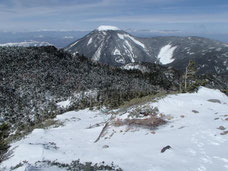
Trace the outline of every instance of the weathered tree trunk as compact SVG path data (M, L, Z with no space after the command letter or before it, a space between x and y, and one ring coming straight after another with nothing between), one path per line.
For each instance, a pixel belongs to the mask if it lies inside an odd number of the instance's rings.
M109 126L109 122L107 122L100 133L98 137L94 142L94 143L98 142L101 137L104 133L108 127Z

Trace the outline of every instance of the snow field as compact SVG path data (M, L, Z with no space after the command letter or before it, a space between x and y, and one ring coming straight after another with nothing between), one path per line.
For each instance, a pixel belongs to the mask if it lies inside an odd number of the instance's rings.
M106 122L110 119L111 115L101 111L91 111L87 109L79 111L68 112L58 116L56 119L64 122L64 126L58 127L51 127L48 129L36 129L29 135L23 139L12 144L12 148L16 147L13 157L3 163L2 166L9 168L25 160L32 164L39 160L48 160L69 163L73 160L79 159L83 162L88 162L99 163L103 161L108 164L113 163L120 166L124 171L186 171L213 171L215 170L224 171L228 169L228 139L227 135L220 135L228 129L228 97L219 91L201 87L197 93L188 93L184 94L170 95L154 103L150 102L146 104L152 107L157 107L160 113L166 116L172 116L166 125L161 126L157 129L153 130L142 128L138 128L128 129L128 126L116 127L110 125L97 143L94 142L98 137ZM117 115L114 117L123 119L127 117L131 109L130 109L121 116ZM161 149L169 144L172 148L161 154ZM217 129L222 125L226 130ZM22 167L17 170L25 170Z
M159 59L161 63L165 65L166 64L168 64L174 61L173 56L173 54L176 48L177 48L176 46L172 47L173 46L169 44L161 48L157 58Z

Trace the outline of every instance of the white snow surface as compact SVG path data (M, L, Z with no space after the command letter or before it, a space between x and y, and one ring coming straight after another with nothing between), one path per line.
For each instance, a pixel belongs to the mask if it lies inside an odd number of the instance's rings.
M118 37L123 40L124 40L124 34L121 34L117 33Z
M121 55L121 54L120 50L116 48L113 53L113 55Z
M92 37L91 37L88 42L87 45L87 46L92 43Z
M115 61L118 63L125 64L126 62L123 56L117 56L119 57L115 57Z
M0 46L5 47L9 47L20 46L25 47L36 46L34 47L41 46L48 46L53 45L47 42L30 41L25 41L23 42L18 42L10 43L0 44Z
M133 49L129 42L127 41L129 40L125 40L124 43L123 47L124 45L124 49L127 55L129 56L132 63L136 61L135 60L134 58L136 57L133 51Z
M13 157L2 163L0 167L10 168L25 160L32 164L39 160L49 160L67 163L79 159L83 162L91 161L95 163L104 161L108 164L112 162L116 165L118 165L125 171L216 171L214 170L223 171L228 170L228 136L220 134L228 130L228 97L219 91L201 87L197 93L190 93L174 95L169 95L155 102L149 102L143 105L136 107L142 107L146 105L150 107L158 107L160 113L171 118L166 125L161 126L157 129L153 130L142 128L136 128L132 130L127 129L127 126L117 127L110 125L104 135L98 142L94 142L100 133L104 125L111 115L102 110L91 111L87 109L78 111L73 111L58 115L56 119L64 122L64 126L58 127L51 127L48 129L36 129L30 134L23 139L12 144L11 148L15 148ZM134 107L128 109L121 116L116 114L116 118L124 119ZM161 149L169 144L172 148L161 153ZM208 101L210 99L217 99L221 103L216 103ZM54 142L58 148L52 148L51 142ZM221 126L224 126L225 130L216 129ZM25 166L16 169L24 171ZM108 148L103 148L104 145L108 145ZM193 112L193 110L198 111L198 113Z
M101 51L104 45L104 42L101 43L101 44L97 49L92 58L94 61L99 61L101 56Z
M145 49L146 48L144 44L137 40L133 37L127 34L118 34L120 33L117 34L120 39L124 40L125 38L129 38L130 39L136 44L140 46Z
M137 58L137 57L133 51L133 49L131 45L132 43L137 45L141 47L145 52L145 53L149 55L149 52L145 45L135 38L128 34L123 34L117 33L118 37L123 40L125 45L124 46L125 51L126 53L130 58L131 62L135 62L135 59L133 58ZM129 42L130 40L131 44Z
M126 65L122 68L124 69L129 70L137 69L140 70L140 65L138 64L136 65Z
M116 30L120 30L118 27L105 25L103 25L99 26L96 30L101 31Z
M165 65L166 64L168 64L174 61L173 56L173 54L176 48L178 47L174 46L173 48L171 44L169 44L161 48L157 58L158 58L161 63Z
M136 58L135 53L134 55L133 49L131 45L127 39L124 39L124 37L120 37L124 35L118 33L118 36L122 39L124 40L124 45L123 46L124 48L124 52L129 56L132 63L136 62L135 61L134 57L135 58Z
M69 106L70 106L71 101L68 99L64 101L62 101L57 103L57 107L58 106L62 108L65 108Z
M74 46L79 42L77 41L71 45L67 48L65 49L68 50Z
M139 70L144 73L147 72L149 72L149 68L148 70L145 66L138 64L132 63L128 63L130 64L127 64L121 67L122 69L129 70L135 70L133 69Z

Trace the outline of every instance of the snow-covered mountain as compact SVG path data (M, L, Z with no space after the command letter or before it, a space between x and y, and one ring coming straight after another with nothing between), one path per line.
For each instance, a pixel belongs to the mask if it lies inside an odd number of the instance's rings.
M8 43L0 44L1 47L10 47L17 46L24 47L28 47L35 46L33 47L47 46L51 46L51 44L47 42L40 42L31 40L31 41L18 42Z
M77 53L82 54L97 61L107 64L116 66L120 66L125 65L129 63L140 62L146 62L159 63L163 65L167 65L172 66L179 69L184 69L188 63L191 58L199 64L200 70L204 73L218 73L216 74L224 73L228 71L228 45L224 43L217 41L199 37L164 37L142 38L135 37L124 31L116 27L112 26L101 26L99 27L82 38L74 42L65 48L65 50L73 54Z
M76 53L83 54L91 58L96 61L99 61L103 63L108 64L120 66L129 63L140 61L147 61L149 62L154 60L148 60L150 55L148 50L146 46L136 38L124 31L116 27L110 26L101 26L96 29L84 37L66 47L65 50L66 50L72 53Z

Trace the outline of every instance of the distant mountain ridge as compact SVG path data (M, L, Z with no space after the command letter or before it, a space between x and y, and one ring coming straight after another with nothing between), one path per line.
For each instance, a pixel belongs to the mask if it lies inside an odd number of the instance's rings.
M170 66L182 70L187 66L189 60L194 60L199 66L200 73L208 73L223 74L228 72L228 44L221 42L200 37L163 37L141 38L135 37L124 31L114 26L100 26L82 38L74 42L66 47L65 50L73 54L80 53L78 54L83 54L95 61L99 61L99 62L114 66L122 66L130 63L139 62L146 62L157 63Z
M45 46L49 46L53 45L47 42L41 42L30 40L32 41L17 42L8 43L0 44L0 47L11 47L15 46L24 47L29 47L33 46L36 47Z

